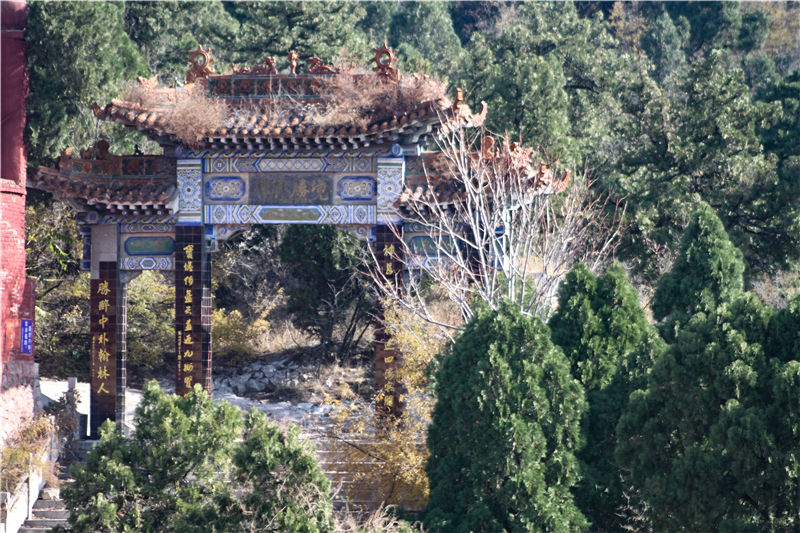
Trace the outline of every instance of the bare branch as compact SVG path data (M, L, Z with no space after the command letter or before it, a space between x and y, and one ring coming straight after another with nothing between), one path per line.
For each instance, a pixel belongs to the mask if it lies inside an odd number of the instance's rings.
M507 137L494 137L484 130L461 127L444 127L437 140L439 152L423 156L425 179L419 183L409 182L401 200L400 212L405 225L392 228L402 246L401 256L406 266L403 289L399 290L378 268L375 254L370 272L381 293L427 321L445 328L456 329L455 325L438 322L431 316L426 303L426 288L432 285L442 288L461 313L463 321L471 319L476 299L495 309L502 299L511 299L524 314L547 318L554 308L559 282L576 261L584 261L591 270L599 269L614 250L624 205L608 206L608 199L595 195L587 174L571 179L571 172L548 166L542 154L513 142Z

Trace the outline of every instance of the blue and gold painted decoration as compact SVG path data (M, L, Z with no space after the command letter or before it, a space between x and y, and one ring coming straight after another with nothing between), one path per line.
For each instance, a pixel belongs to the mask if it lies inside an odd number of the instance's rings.
M339 199L343 201L371 201L376 199L377 193L377 183L376 179L370 176L349 176L340 179L337 183L336 192Z
M207 205L204 209L204 220L206 224L345 224L370 225L376 223L376 209L374 205L218 205Z
M209 179L205 185L205 192L207 200L216 201L230 201L234 202L243 199L246 193L246 183L241 177L235 176L229 176L225 177L216 177Z
M175 231L175 227L174 223L121 223L119 227L120 233L172 233Z
M134 256L122 258L120 262L120 270L127 271L152 270L167 271L174 270L174 256L169 255L167 256L142 256Z
M252 172L372 172L376 171L375 157L310 157L306 156L290 157L266 157L262 155L255 154L242 157L203 157L203 169L205 173Z
M175 242L173 238L164 236L159 237L153 236L137 236L126 239L124 243L124 249L127 255L134 256L170 255L174 252L175 246Z
M177 161L177 177L176 175L178 194L178 225L197 225L202 224L202 159L184 159Z

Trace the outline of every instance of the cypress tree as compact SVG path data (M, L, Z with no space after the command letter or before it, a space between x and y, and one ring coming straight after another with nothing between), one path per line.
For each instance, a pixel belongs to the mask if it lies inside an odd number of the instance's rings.
M645 375L654 357L663 350L663 343L648 322L638 302L636 290L627 280L624 269L618 264L613 264L602 278L595 276L580 262L568 273L559 293L559 308L550 321L553 341L562 348L572 366L572 374L585 387L589 406L583 420L583 433L587 442L577 456L581 462L582 478L576 489L576 503L593 523L594 529L602 531L620 529L619 508L625 505L618 467L614 460L614 448L616 444L615 426L638 377Z
M634 392L618 426L619 444L616 455L619 462L630 469L633 485L649 506L649 517L656 531L795 531L800 525L797 508L800 451L797 421L800 392L800 362L795 359L780 360L785 351L768 348L795 339L776 328L778 318L751 293L741 293L709 313L697 312L678 332L675 342L654 366L645 389ZM779 323L800 327L796 308L781 315Z
M617 426L616 461L628 471L636 493L647 503L647 519L656 531L796 531L800 525L797 504L800 493L800 431L796 422L800 411L800 361L796 360L800 339L800 300L792 301L787 309L776 313L753 294L742 292L742 259L723 232L719 221L707 206L695 215L682 243L681 257L657 289L654 311L667 319L664 330L674 340L665 353L656 361L641 390L633 392Z
M668 339L672 338L674 330L691 315L699 311L713 311L719 303L726 300L743 289L743 279L744 265L742 253L731 242L719 218L708 204L703 203L693 214L689 225L681 240L679 255L669 272L663 275L658 284L653 298L652 309L656 320L667 319L662 332Z
M497 310L480 309L451 348L437 375L437 401L428 435L428 446L431 453L427 469L431 491L425 527L433 531L575 531L585 527L586 521L574 503L570 489L577 479L578 468L574 453L580 440L579 421L585 405L583 388L569 374L569 365L562 352L551 343L549 330L539 319L525 317L508 301Z

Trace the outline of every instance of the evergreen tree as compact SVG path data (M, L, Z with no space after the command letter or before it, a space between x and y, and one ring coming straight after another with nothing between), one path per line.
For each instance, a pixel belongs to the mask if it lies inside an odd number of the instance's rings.
M652 63L653 78L660 84L670 81L682 80L687 71L687 61L684 49L689 37L688 21L684 18L679 18L678 23L674 23L672 18L664 11L653 22L642 40L642 46Z
M797 198L800 194L800 123L800 69L766 87L759 93L759 100L770 103L772 111L771 120L759 132L765 151L778 157L778 171L780 178L780 189L774 193L780 198ZM797 217L792 209L785 209L784 232L796 234L799 230Z
M314 460L313 453L302 444L295 429L285 435L260 412L251 411L244 422L240 410L224 402L216 404L198 385L184 397L168 396L159 389L157 383L151 382L144 388L142 401L136 411L134 434L127 440L109 420L102 426L100 442L88 456L85 468L73 468L75 483L64 489L64 499L70 510L71 530L84 532L113 531L215 531L219 532L250 531L277 531L320 532L333 530L332 509L328 482Z
M456 83L467 91L474 110L479 108L480 101L486 101L490 111L486 122L489 129L498 132L514 132L523 142L540 145L545 152L570 166L596 168L603 167L615 159L618 148L609 135L620 115L618 93L629 85L628 78L632 72L632 58L619 52L617 42L607 31L600 18L580 19L573 3L547 2L503 5L490 28L473 33Z
M420 70L446 78L455 75L462 53L461 43L454 30L447 3L441 2L403 2L393 17L389 34L391 46L398 47L405 71L413 72Z
M686 44L686 51L689 56L715 49L725 48L741 53L746 53L761 47L768 32L768 18L762 10L746 12L741 3L731 2L667 2L657 8L667 11L675 22L682 18L688 22L690 29L690 38Z
M634 392L618 426L617 460L630 469L634 486L647 503L655 531L794 531L800 526L797 513L799 452L796 416L800 369L795 350L764 349L775 344L782 346L795 335L784 330L772 332L770 326L772 311L751 294L739 293L708 312L698 312L679 331L675 342L653 368L646 389ZM796 307L784 315L783 322L798 328Z
M710 206L702 204L693 215L690 223L682 239L678 257L669 272L663 275L657 286L652 303L653 315L658 321L670 317L665 332L670 339L668 331L698 311L712 311L720 302L728 299L743 289L743 277L744 265L741 252L733 246L720 221Z
M615 196L625 196L628 201L628 226L622 256L645 262L638 266L647 272L654 262L648 256L659 246L674 247L686 226L688 214L701 202L707 202L721 219L733 242L742 250L749 265L756 270L766 269L770 262L781 262L800 255L800 242L795 232L783 230L795 227L798 216L796 201L796 180L776 173L776 157L764 153L755 125L768 123L772 115L771 106L753 101L742 70L736 67L730 54L714 49L705 58L692 64L686 79L670 81L675 85L662 87L645 77L626 94L630 97L626 105L630 120L621 132L624 148L615 177L606 181Z
M294 225L287 229L278 250L282 263L293 270L298 283L287 291L287 308L296 326L319 338L324 352L334 343L334 327L344 324L344 332L338 355L344 355L360 337L359 331L363 331L374 303L367 289L366 280L358 273L362 262L362 244L352 236L332 226Z
M189 56L187 52L201 44L204 48L211 49L215 62L212 66L218 71L230 62L237 43L238 24L225 9L223 3L218 0L198 2L169 0L156 2L142 1L125 1L124 21L127 34L137 46L148 65L151 72L159 75L163 83L170 84L184 81Z
M95 143L101 137L110 138L113 150L133 149L132 137L125 135L120 126L97 120L90 109L93 102L103 103L118 95L124 83L134 79L139 75L148 75L147 67L138 50L125 33L122 3L77 2L60 2L45 1L30 3L26 35L30 82L30 93L27 100L27 130L26 139L29 161L32 165L47 164L69 145L84 148ZM122 145L123 139L127 139L127 145Z
M581 462L582 477L576 488L576 502L597 531L612 531L621 529L619 511L625 504L619 470L614 460L615 435L614 430L627 401L627 395L635 389L639 376L646 375L654 359L663 348L647 342L648 333L653 339L658 337L649 325L639 304L637 292L627 280L624 270L619 264L612 265L601 279L595 276L582 264L577 264L568 274L560 289L558 309L550 320L553 342L561 347L571 364L573 376L585 387L589 406L583 421L583 427L586 443L577 456Z
M265 56L275 56L279 70L288 66L287 54L291 50L296 50L303 60L314 55L327 60L339 54L344 47L365 59L373 56L371 48L358 28L358 24L365 15L365 9L357 2L260 2L248 1L244 2L225 2L225 8L239 24L237 38L233 60L237 62L252 63L260 62Z
M585 406L583 388L569 373L569 364L559 349L551 343L549 330L539 319L523 317L509 301L495 311L480 309L445 357L437 377L437 400L428 437L428 446L431 454L427 468L431 491L425 526L432 531L573 531L586 527L585 519L574 504L570 489L577 480L578 470L574 454L580 439L579 422Z

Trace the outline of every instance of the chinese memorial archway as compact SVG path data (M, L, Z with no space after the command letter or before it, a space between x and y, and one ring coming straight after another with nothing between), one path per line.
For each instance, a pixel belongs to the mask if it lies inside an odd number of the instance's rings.
M427 77L403 78L395 67L395 52L385 46L375 50L373 73L346 73L311 57L307 73L297 73L299 56L290 52L288 73L279 73L271 56L255 67L233 68L232 74L212 74L210 53L200 47L192 52L185 87L160 88L152 81L139 78L139 86L104 107L93 104L95 116L135 129L161 146L162 155L113 155L103 139L87 150L64 150L55 168L39 167L30 186L48 191L75 207L84 241L82 269L90 271L91 376L90 413L92 436L105 419L124 423L126 376L126 284L144 270L158 270L173 277L175 284L175 313L176 393L184 394L196 383L211 392L212 349L211 328L211 255L223 241L257 224L332 224L371 243L381 273L400 287L404 269L415 268L416 261L403 262L402 252L413 240L422 238L411 222L406 229L399 208L404 191L436 181L440 193L447 190L447 176L430 176L434 154L422 149L433 137L456 125L470 127L484 121L485 109L475 116L465 104L460 89L453 100L426 89ZM386 387L386 366L396 360L386 348L386 337L379 326L376 336L376 388Z

